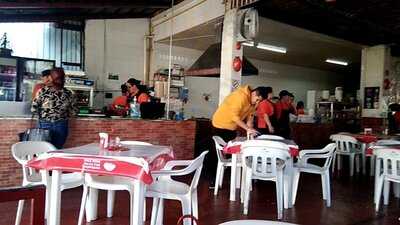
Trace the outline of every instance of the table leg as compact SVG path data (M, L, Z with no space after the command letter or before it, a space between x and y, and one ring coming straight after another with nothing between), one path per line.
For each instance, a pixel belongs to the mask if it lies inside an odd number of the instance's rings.
M53 170L51 178L52 178L51 187L51 196L50 203L49 216L49 225L59 225L60 223L60 214L61 208L60 210L61 204L61 190L60 186L61 180L61 176L62 172L57 170Z
M134 182L134 191L133 189L134 197L133 195L134 201L133 210L131 211L133 218L133 224L130 225L143 225L143 211L145 191L145 187L143 182L139 180L135 179Z
M363 143L361 144L362 152L361 158L362 160L362 167L363 167L362 169L363 175L366 175L366 151L368 147L369 146L365 143Z
M236 182L237 166L236 168L237 160L237 154L232 154L232 162L231 173L230 190L230 201L235 201L236 189Z
M98 205L97 207L98 201L98 189L93 188L89 188L89 192L88 199L86 206L86 218L87 222L93 221L97 219L97 211Z
M378 193L376 193L377 189L378 181L378 179L380 175L380 168L381 160L377 159L376 158L375 167L375 173L374 190L374 201L375 205L377 203ZM381 194L380 192L379 194Z

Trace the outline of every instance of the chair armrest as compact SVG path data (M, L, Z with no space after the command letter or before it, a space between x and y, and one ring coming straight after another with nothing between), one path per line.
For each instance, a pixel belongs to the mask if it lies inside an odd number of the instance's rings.
M167 176L182 176L187 174L186 170L186 166L190 165L192 162L192 160L174 160L172 161L168 161L167 163L162 170L154 171L151 173L153 177L158 178L158 177ZM185 167L185 168L173 170L174 167Z
M190 165L191 162L192 164L192 160L171 160L173 161L168 161L162 170L171 170L175 167L180 166L186 166Z
M312 155L317 154L324 153L327 151L323 149L303 149L305 150L300 150L299 155L299 157L302 157L306 155Z
M299 164L305 165L306 164L307 164L309 159L325 159L329 157L331 153L327 152L324 154L319 153L315 152L315 154L300 154L298 160L299 160Z

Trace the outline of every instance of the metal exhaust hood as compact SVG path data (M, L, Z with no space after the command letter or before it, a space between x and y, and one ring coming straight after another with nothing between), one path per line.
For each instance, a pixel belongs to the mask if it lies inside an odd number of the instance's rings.
M185 71L185 76L191 76L214 77L220 77L221 57L221 43L215 43L210 46L197 60L190 68L190 69ZM242 76L258 75L258 70L247 58L243 56Z

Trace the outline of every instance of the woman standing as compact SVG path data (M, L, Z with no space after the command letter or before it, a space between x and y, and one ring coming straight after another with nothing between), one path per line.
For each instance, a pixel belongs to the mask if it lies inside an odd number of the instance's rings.
M37 114L39 118L39 128L47 129L50 131L51 139L51 143L58 149L62 148L68 135L68 119L72 116L76 114L77 110L74 97L72 92L64 87L65 79L65 74L63 68L53 68L50 73L50 82L40 90L37 97L33 101L31 110L33 114Z
M136 97L137 102L140 104L144 102L148 102L148 101L150 98L148 94L146 92L146 86L139 84L142 82L133 78L131 78L127 81L126 86L127 86L129 95L128 94L129 100L129 102L133 102L134 98Z

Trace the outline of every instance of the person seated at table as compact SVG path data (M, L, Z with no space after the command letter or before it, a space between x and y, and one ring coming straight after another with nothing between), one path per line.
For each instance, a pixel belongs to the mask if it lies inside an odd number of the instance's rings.
M136 97L136 102L140 104L144 102L148 102L150 99L150 97L147 92L147 88L145 85L141 85L141 81L138 80L133 78L130 78L126 83L126 84L128 91L128 101L129 103L134 101L135 97Z
M270 87L261 87L260 89L260 93L263 99L258 105L257 108L257 130L262 134L273 134L274 132L274 128L271 122L272 116L274 113L274 109L273 104L271 100L273 96L273 89Z
M305 114L304 107L304 103L303 101L299 101L298 103L297 101L296 112L297 110L297 115L303 115Z
M122 84L121 87L121 91L122 95L115 98L113 102L110 107L110 109L113 113L114 114L122 116L126 114L129 109L128 98L128 89L126 85L127 84Z
M50 71L52 70L45 70L41 72L41 78L42 82L40 83L38 83L34 86L32 94L32 100L36 98L38 94L39 91L50 82Z
M275 116L277 123L276 127L275 125L276 130L276 134L285 138L289 139L290 137L290 115L291 111L290 94L287 90L282 90L279 94L280 99L274 106Z

